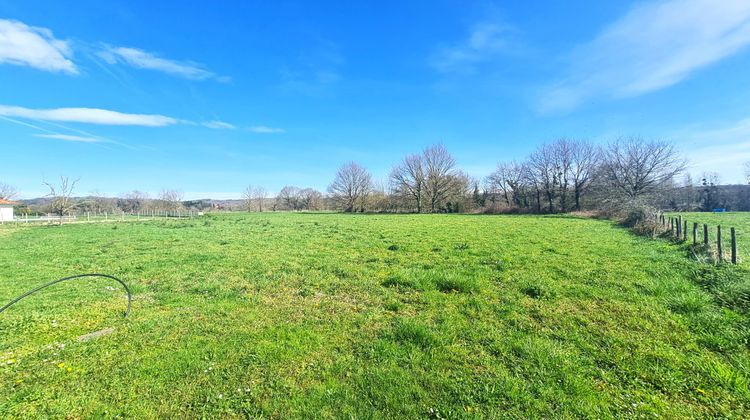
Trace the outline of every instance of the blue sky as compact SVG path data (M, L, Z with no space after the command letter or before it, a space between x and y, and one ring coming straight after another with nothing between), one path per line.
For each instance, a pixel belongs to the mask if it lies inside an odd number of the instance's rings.
M636 135L673 141L691 158L691 172L718 171L726 183L743 180L742 163L750 160L750 3L746 0L699 0L632 2L570 1L382 1L378 2L308 1L177 2L0 0L0 181L15 185L24 199L45 194L42 182L64 175L79 179L78 194L96 191L114 196L137 188L154 194L163 188L181 189L190 198L237 198L247 184L262 185L273 193L288 184L325 190L339 164L355 159L372 171L376 179L385 180L390 167L407 154L440 141L454 153L460 166L479 179L491 172L499 161L522 158L539 144L564 135L604 142L620 136Z

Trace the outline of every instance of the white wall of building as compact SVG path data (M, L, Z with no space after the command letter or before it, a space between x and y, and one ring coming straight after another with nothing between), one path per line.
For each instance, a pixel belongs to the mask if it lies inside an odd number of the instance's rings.
M0 221L8 221L13 220L13 208L9 206L3 206L1 207L0 208Z

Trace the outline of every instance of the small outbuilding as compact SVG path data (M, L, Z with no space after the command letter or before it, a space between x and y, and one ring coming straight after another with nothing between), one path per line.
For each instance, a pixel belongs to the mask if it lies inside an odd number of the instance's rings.
M0 223L7 221L12 221L14 218L14 214L13 207L19 203L13 202L8 200L0 199Z

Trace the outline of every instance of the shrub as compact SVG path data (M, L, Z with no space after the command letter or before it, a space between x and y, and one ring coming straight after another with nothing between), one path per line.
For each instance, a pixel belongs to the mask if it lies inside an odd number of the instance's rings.
M635 234L642 235L656 236L661 233L665 230L659 221L661 213L658 209L639 200L626 201L618 200L606 201L600 214L604 216L617 221L622 225L632 229Z

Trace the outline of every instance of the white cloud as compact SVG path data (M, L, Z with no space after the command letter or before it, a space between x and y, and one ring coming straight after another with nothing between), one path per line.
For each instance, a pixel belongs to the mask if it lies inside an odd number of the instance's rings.
M217 120L212 121L204 122L203 121L202 125L208 128L217 129L237 129L235 128L237 127L232 124Z
M597 98L620 98L636 96L671 86L687 78L694 72L738 52L750 43L750 3L746 0L664 0L656 2L645 2L634 7L622 17L605 28L594 40L575 49L571 55L568 77L555 85L548 87L539 104L542 111L570 110L589 100Z
M255 126L250 128L250 131L257 133L267 134L280 133L284 133L285 131L284 129L280 128L275 128L264 126Z
M95 143L102 142L102 140L96 138L90 137L86 137L74 135L58 134L36 134L35 137L63 140L65 141L76 142Z
M72 53L69 44L65 41L56 39L50 30L42 28L31 27L21 22L10 20L0 19L0 63L6 63L16 65L27 66L42 70L53 72L61 72L71 74L79 74L76 66L71 60Z
M501 24L484 22L474 26L466 40L456 45L440 48L430 59L430 65L441 72L452 72L456 71L473 72L480 63L488 61L500 54L507 51L508 45L507 35L510 31L510 27Z
M123 63L136 68L153 70L163 72L171 75L193 80L199 80L214 79L224 82L230 80L226 77L221 77L206 69L200 64L189 61L178 61L159 57L158 55L134 48L122 47L113 47L107 46L104 50L99 53L100 57L110 64Z
M93 108L67 108L45 109L32 109L14 106L0 105L0 116L21 118L34 120L83 123L105 125L121 125L144 126L154 127L172 125L179 123L179 121L173 118L161 115L153 114L128 114L109 110Z

